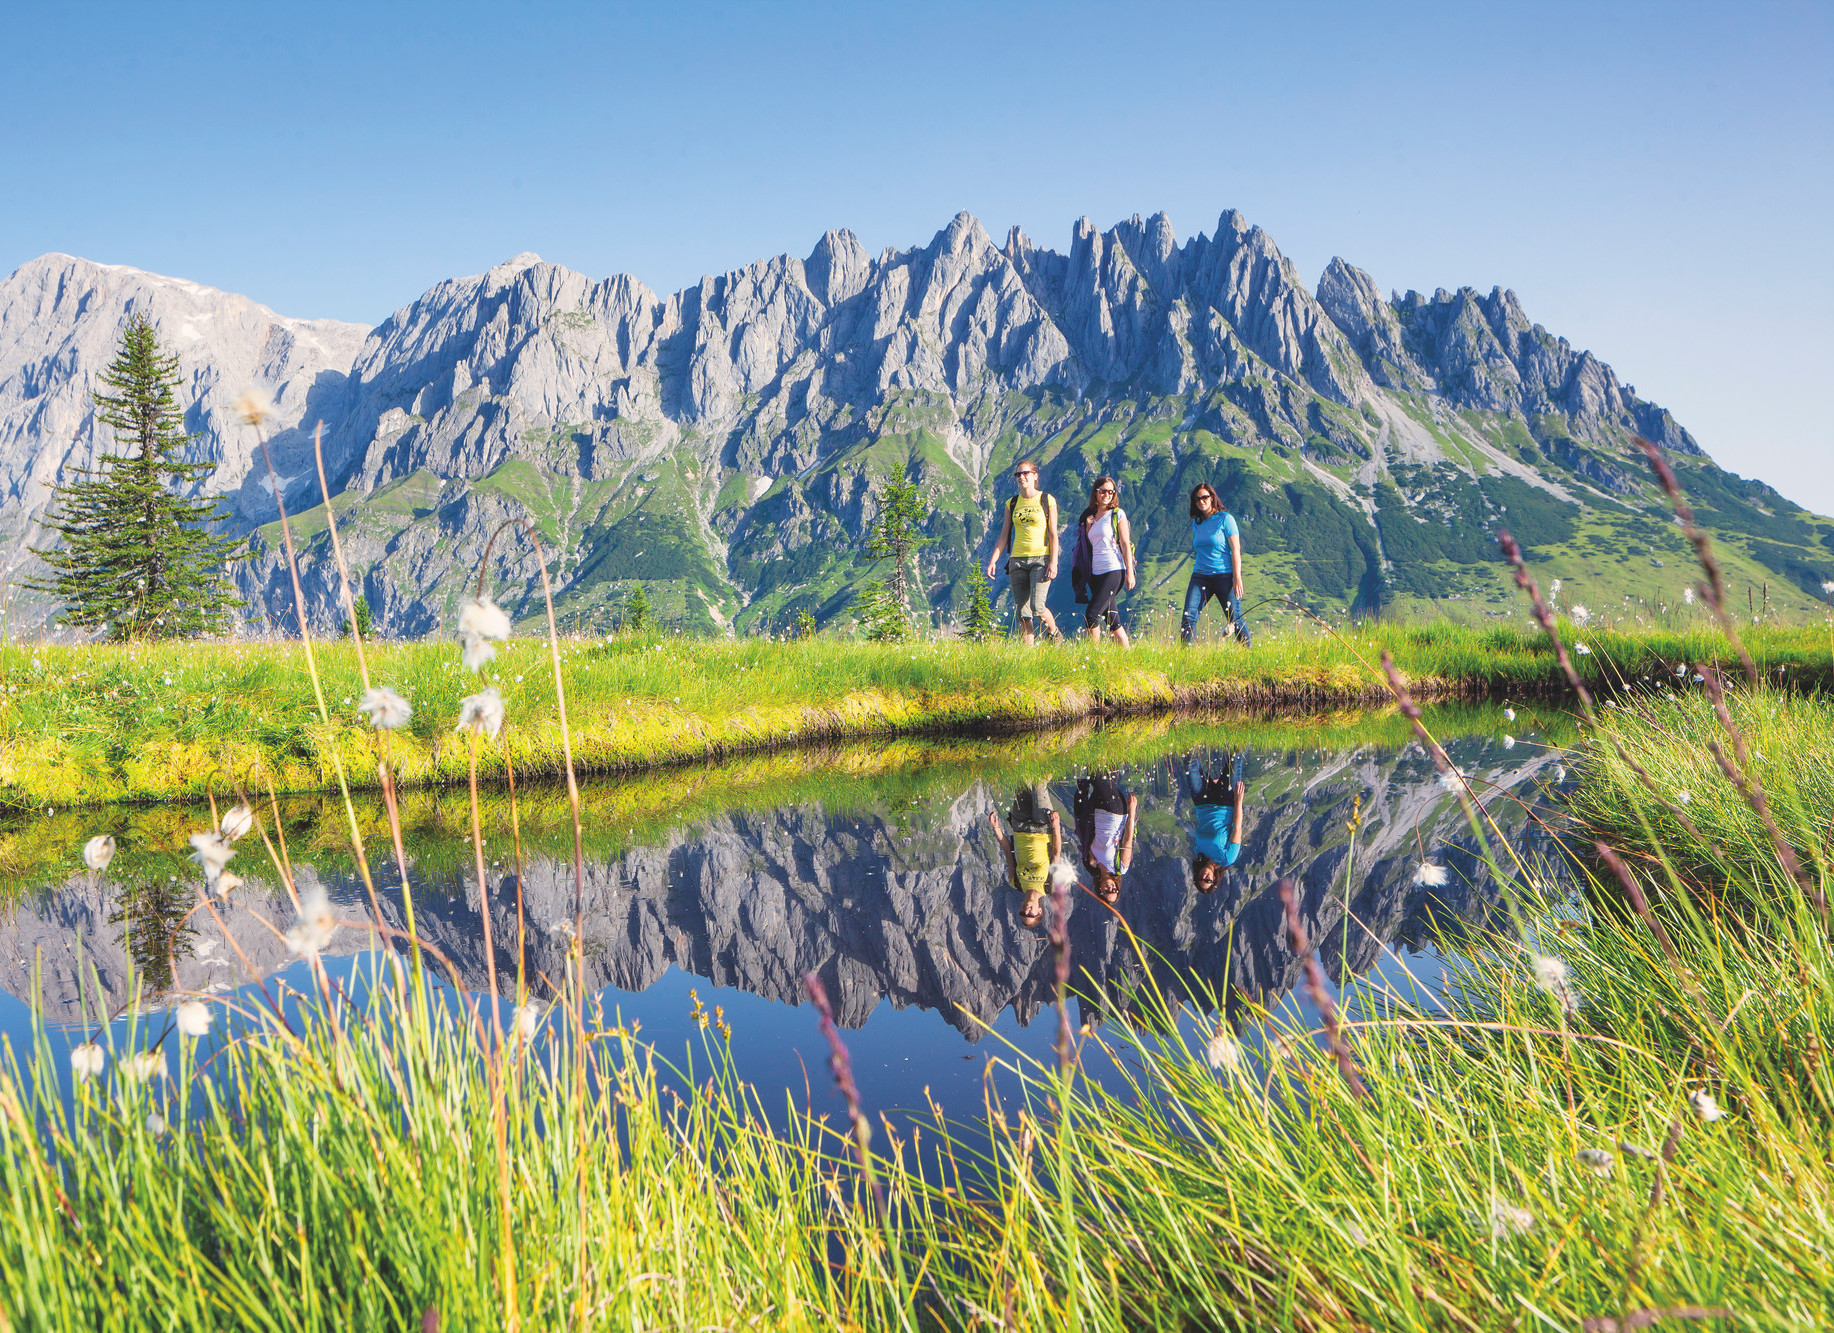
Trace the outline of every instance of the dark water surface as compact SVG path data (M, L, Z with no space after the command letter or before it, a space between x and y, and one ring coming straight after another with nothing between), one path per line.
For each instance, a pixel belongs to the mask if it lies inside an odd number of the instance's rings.
M1275 886L1289 876L1299 889L1305 925L1331 978L1378 973L1400 988L1437 982L1442 954L1496 909L1496 893L1451 791L1394 717L1291 723L1156 723L996 741L861 746L586 784L585 970L602 1003L673 1060L709 1037L693 1016L695 1001L730 1024L737 1067L774 1105L809 1088L819 1109L832 1094L803 975L817 972L833 998L867 1103L878 1109L923 1106L926 1090L955 1115L979 1107L987 1060L1019 1050L1047 1060L1055 1033L1053 959L1045 927L1030 923L999 838L1054 808L1078 883L1070 924L1075 1022L1114 1023L1148 975L1169 995L1204 1008L1207 996L1237 992L1274 1004L1299 982ZM24 816L0 831L14 887L0 932L0 1028L17 1046L27 1034L36 965L44 1015L71 1042L97 1003L125 1007L138 969L148 1010L162 1008L176 990L225 994L249 983L246 967L309 985L279 937L294 913L257 837L243 840L234 866L248 881L219 912L234 944L197 904L198 872L176 849L210 817L198 806ZM449 789L407 797L410 878L420 934L458 967L468 990L488 986L465 792ZM1547 838L1527 812L1565 772L1530 720L1470 709L1438 719L1446 747L1509 840L1538 855ZM522 961L538 996L565 968L576 896L570 819L559 792L531 786L520 794ZM369 919L369 898L353 868L341 802L314 798L281 803L281 823L299 886L323 885L343 919ZM486 795L488 884L497 977L507 991L517 977L519 904L509 804L500 791ZM1226 843L1236 755L1243 784L1240 852L1208 893L1196 888L1193 860L1206 829ZM1099 899L1095 857L1120 817L1091 818L1091 802L1126 809L1132 797L1131 853L1110 906ZM358 802L386 921L404 925L402 896L379 807ZM114 831L123 849L104 878L75 869L84 837ZM370 931L343 928L330 951L347 959L370 948ZM1446 866L1443 887L1418 882L1423 859ZM1201 795L1191 766L1218 778Z

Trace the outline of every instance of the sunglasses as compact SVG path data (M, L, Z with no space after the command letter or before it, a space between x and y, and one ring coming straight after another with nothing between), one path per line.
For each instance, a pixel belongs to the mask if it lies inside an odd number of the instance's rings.
M1021 478L1029 476L1037 476L1036 471L1028 469L1016 471L1013 475L1017 478Z
M1116 494L1116 487L1110 486L1097 487L1094 493L1098 495L1105 494Z

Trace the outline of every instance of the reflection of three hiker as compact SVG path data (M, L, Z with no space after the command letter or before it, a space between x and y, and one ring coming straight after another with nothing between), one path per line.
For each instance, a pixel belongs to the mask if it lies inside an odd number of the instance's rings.
M1028 927L1042 923L1054 875L1073 881L1076 871L1065 859L1061 817L1053 805L1048 777L1017 787L1003 827L997 808L987 815L1005 858L1008 883L1023 895L1019 920ZM1240 859L1244 826L1246 751L1235 750L1213 766L1206 756L1192 754L1184 761L1184 787L1193 804L1191 878L1197 892L1211 894L1221 885L1225 871ZM1073 801L1074 833L1093 896L1112 907L1120 900L1122 881L1133 863L1139 817L1139 795L1124 790L1119 773L1098 769L1077 779Z
M1002 551L1009 553L1006 566L1022 640L1029 645L1035 641L1034 621L1041 621L1048 635L1062 637L1046 602L1050 583L1057 575L1060 556L1059 519L1055 498L1041 489L1038 466L1030 460L1021 460L1013 472L1019 493L1006 502L1003 522L985 572L992 579ZM1088 504L1079 515L1071 576L1078 603L1086 605L1085 636L1099 643L1104 631L1125 647L1131 643L1118 611L1121 591L1135 589L1138 577L1131 523L1120 505L1117 479L1103 475L1094 481ZM1193 569L1184 600L1181 639L1190 645L1201 613L1210 598L1216 598L1245 646L1252 641L1242 613L1243 574L1239 527L1209 483L1200 483L1190 494Z

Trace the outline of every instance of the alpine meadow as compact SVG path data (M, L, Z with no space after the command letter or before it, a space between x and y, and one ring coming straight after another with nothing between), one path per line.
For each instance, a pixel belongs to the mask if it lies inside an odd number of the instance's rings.
M0 282L0 539L11 544L0 632L0 1186L0 1329L1626 1330L1652 1328L1806 1330L1834 1323L1834 778L1834 522L1720 466L1675 418L1497 289L1392 293L1340 258L1310 287L1265 232L1235 211L1181 243L1165 215L1074 228L1063 253L959 214L926 245L871 254L849 230L660 297L628 274L595 281L529 254L433 287L374 327L290 317L195 283L49 253Z

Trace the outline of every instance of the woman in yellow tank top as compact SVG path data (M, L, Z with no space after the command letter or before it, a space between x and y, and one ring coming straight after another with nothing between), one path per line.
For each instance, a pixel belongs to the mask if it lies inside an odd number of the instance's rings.
M1012 830L1010 836L1002 826L996 809L988 817L1005 857L1009 884L1024 895L1020 916L1025 926L1037 926L1044 918L1044 897L1048 888L1051 865L1062 856L1061 820L1049 797L1048 778L1017 789L1007 818Z
M986 568L986 576L993 579L1002 549L1011 550L1006 567L1024 644L1034 643L1034 620L1042 620L1053 637L1060 637L1055 621L1045 604L1050 582L1056 577L1059 551L1058 518L1054 498L1040 490L1038 467L1028 459L1015 465L1014 477L1020 492L1006 503L1004 522Z

